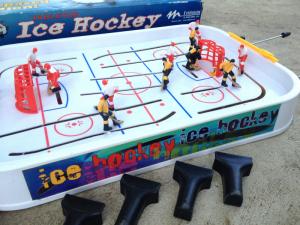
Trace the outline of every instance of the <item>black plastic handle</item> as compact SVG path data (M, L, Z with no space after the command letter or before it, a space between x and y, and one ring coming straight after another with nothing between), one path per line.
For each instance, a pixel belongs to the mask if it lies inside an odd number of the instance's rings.
M180 188L174 212L174 216L178 218L184 219L190 221L192 217L194 205L197 195L201 190L210 188L213 174L213 170L192 165L177 161L174 168L173 179L179 182Z
M228 154L219 152L215 152L215 160L213 165L213 169L217 171L221 175L222 179L223 187L223 200L225 204L241 207L243 200L242 181L242 177L249 176L253 165L252 158L248 157L241 156Z
M63 213L66 217L66 219L64 225L102 225L102 212L105 206L105 204L101 202L98 202L86 199L71 195L67 194L64 198L61 203L63 209Z
M159 191L161 184L156 182L125 174L122 178L120 183L121 187L121 193L125 196L125 200L123 204L115 225L134 225L138 224L139 219L144 210L149 204L158 203L159 199Z

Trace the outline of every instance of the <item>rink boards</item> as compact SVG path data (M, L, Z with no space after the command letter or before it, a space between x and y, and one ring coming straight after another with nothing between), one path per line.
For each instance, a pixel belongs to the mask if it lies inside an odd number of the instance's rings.
M172 27L77 38L40 42L1 47L1 84L0 111L2 127L1 135L36 126L40 128L0 138L1 149L0 156L0 180L5 181L1 186L0 210L12 210L25 208L44 203L64 196L66 192L75 193L118 180L123 172L136 174L170 164L177 160L190 158L276 135L287 129L293 119L293 111L299 90L299 82L294 73L276 62L272 62L251 49L245 70L246 74L237 78L242 88L234 89L228 79L229 88L220 87L221 77L210 77L211 68L205 62L201 62L203 70L195 72L196 78L183 67L186 62L184 54L189 49L187 26ZM63 105L57 105L54 96L47 95L47 81L45 77L33 78L40 110L37 115L28 115L18 112L14 105L14 91L13 70L15 66L26 62L25 56L30 52L32 47L38 47L41 61L50 63L57 69L65 73L60 80ZM114 83L120 90L135 89L117 94L115 98L116 116L126 122L110 133L103 132L102 119L99 115L87 116L96 113L95 108L101 95L81 96L85 93L100 92L103 88L101 80L96 81L90 79L114 77L108 81ZM202 38L211 39L226 49L226 57L237 59L238 42L221 30L201 25ZM172 41L177 43L176 50L177 57L170 78L170 83L166 91L160 90L162 63L160 59L168 51L168 47L154 48L168 45ZM56 124L55 121L70 120ZM145 48L152 48L146 51L138 51ZM126 51L130 53L113 54ZM19 51L12 51L17 46Z

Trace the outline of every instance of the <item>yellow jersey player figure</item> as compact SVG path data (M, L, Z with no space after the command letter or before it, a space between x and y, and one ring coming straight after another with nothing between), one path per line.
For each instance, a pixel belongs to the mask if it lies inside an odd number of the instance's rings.
M201 55L199 46L195 46L191 45L189 49L189 51L186 56L187 58L187 64L185 66L186 69L191 70L199 70L200 68L196 66L197 60L199 60L201 59Z
M229 74L230 75L232 79L232 86L235 87L240 87L238 83L236 81L236 77L232 70L233 70L235 61L234 59L229 60L231 61L227 61L227 60L220 64L220 69L223 73L223 77L221 85L225 87L228 87L227 82L226 83Z
M191 30L190 35L189 37L191 46L195 45L197 44L197 40L200 36L200 32L198 27L195 27L195 28Z
M114 114L109 108L108 102L107 101L109 97L108 95L104 95L103 98L102 96L97 107L98 111L102 117L103 118L104 130L104 131L108 131L112 130L112 127L109 126L109 118L113 121L113 125L115 126L119 125L123 123L123 121L117 119Z
M161 60L163 60L163 64L164 68L163 71L163 75L162 88L163 90L167 89L167 86L169 82L169 77L168 77L171 72L173 68L173 62L168 59L165 57Z

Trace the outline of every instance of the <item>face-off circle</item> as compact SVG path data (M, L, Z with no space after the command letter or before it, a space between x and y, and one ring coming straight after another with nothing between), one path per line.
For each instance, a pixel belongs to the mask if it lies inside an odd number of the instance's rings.
M62 136L69 137L74 137L82 135L86 133L91 130L94 124L93 118L89 117L85 117L87 118L75 119L67 122L56 124L55 124L54 128L55 132ZM85 116L85 114L81 113L70 113L72 114L67 114L59 118L58 121L64 120L76 117Z
M167 48L163 48L161 49L160 49L153 51L153 57L156 59L160 59L167 56L167 54L170 54L169 50ZM179 54L181 54L177 52L179 51L176 51L172 53L175 55L175 56Z
M192 96L195 99L200 102L205 103L212 104L221 102L224 98L224 94L222 90L218 89L214 89L216 90L210 90L201 92L193 93ZM214 88L211 86L197 86L191 91L196 91L205 89Z
M51 64L53 67L61 73L65 73L61 75L61 77L65 77L69 75L69 73L73 72L74 71L73 67L67 64L59 63L54 63L56 64Z
M128 76L133 75L138 75L141 73L131 72L123 72L125 73L120 73L112 75L112 77L125 77L123 78L126 85L127 86L122 87L122 89L131 89L142 87L151 87L152 83L152 81L149 76L132 77L126 77L128 74ZM138 90L134 91L118 92L117 93L117 94L122 95L133 95L140 94L145 92L150 88L147 88Z

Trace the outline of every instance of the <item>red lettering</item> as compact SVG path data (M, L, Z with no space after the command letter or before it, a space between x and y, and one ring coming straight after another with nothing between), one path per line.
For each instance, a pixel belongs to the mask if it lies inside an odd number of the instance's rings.
M150 145L150 156L154 158L159 158L161 147L161 146L159 142L155 143L154 143Z
M92 158L92 160L94 167L98 167L101 163L103 168L104 167L105 167L107 163L106 160L106 159L99 158L97 155L93 155Z
M175 139L172 139L169 144L166 140L164 143L164 144L166 151L166 158L170 157L171 154L175 147Z
M140 161L144 159L148 159L149 158L147 154L145 152L142 147L142 144L138 144L138 153L139 155L138 160Z
M132 149L131 149L127 151L126 151L124 156L125 164L131 164L136 163L136 151Z
M120 167L122 160L122 155L120 154L113 154L109 156L108 161L108 165L110 169L114 169Z

